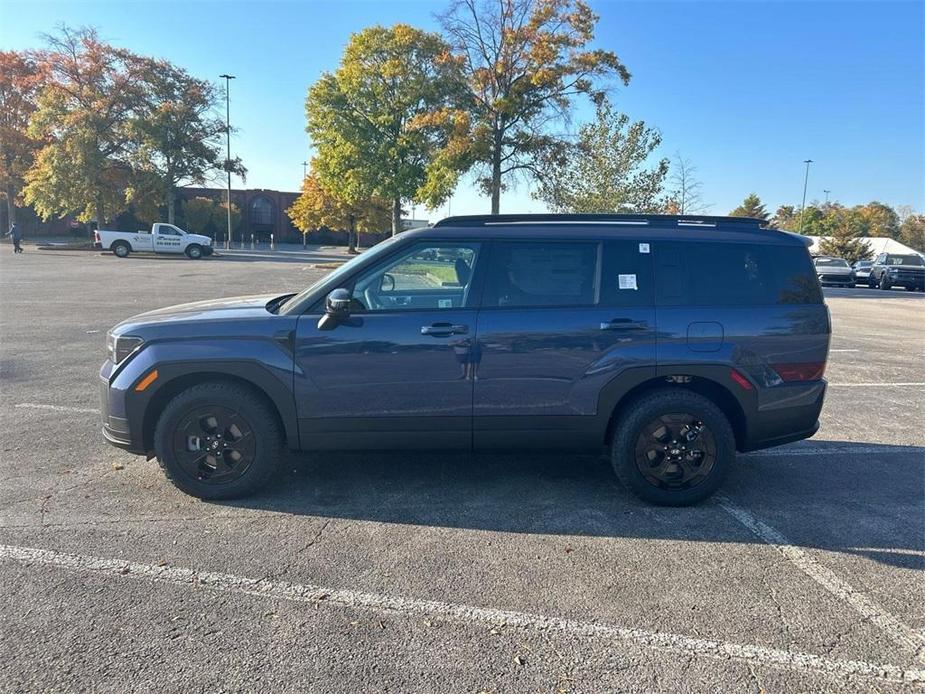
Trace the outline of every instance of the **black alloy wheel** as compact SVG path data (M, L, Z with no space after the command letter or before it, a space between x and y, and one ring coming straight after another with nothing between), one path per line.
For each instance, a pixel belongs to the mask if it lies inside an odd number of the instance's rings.
M650 484L663 489L688 489L702 482L712 472L716 459L716 444L712 433L704 422L689 414L672 413L661 416L649 422L637 436L635 451L635 463L641 474Z
M241 414L229 408L218 406L208 406L191 410L178 424L174 431L173 450L176 459L189 476L201 482L211 484L223 484L241 477L254 461L256 453L256 442L253 428Z

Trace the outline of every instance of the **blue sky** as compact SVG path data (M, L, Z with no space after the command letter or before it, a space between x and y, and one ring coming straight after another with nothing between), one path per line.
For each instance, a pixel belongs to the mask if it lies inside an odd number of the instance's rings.
M715 214L727 213L751 190L758 193L769 208L800 202L804 159L813 158L807 199L822 199L827 188L832 198L849 205L875 200L925 210L925 2L697 2L591 2L600 18L595 45L615 51L634 75L629 86L615 89L612 96L620 109L659 128L664 139L659 155L671 157L679 151L696 165L706 200ZM214 79L225 71L238 76L232 84L232 122L240 129L231 145L249 169L248 187L297 190L302 173L301 162L310 155L304 120L305 89L324 71L335 68L350 33L369 25L405 22L434 31L445 2L402 1L358 2L329 0L325 2L160 2L133 0L106 2L0 1L0 49L40 47L42 34L60 23L95 26L106 40L133 50L170 59L200 77ZM452 213L485 213L490 204L464 179L452 200ZM531 198L529 185L521 183L502 197L502 212L543 211L543 205ZM433 213L417 210L417 217L439 218L448 211L446 206ZM592 115L585 104L576 111L577 121Z

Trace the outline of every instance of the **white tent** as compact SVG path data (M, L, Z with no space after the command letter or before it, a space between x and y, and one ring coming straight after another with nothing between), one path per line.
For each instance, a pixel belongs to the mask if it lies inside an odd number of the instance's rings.
M884 252L896 254L914 254L923 255L913 249L893 239L885 237L863 237L871 249L875 257ZM822 237L816 236L807 236L807 238L812 239L813 243L810 247L810 253L814 255L819 254L819 242Z

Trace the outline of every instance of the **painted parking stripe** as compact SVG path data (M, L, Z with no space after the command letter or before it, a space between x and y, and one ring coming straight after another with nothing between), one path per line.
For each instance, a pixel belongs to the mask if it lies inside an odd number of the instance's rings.
M902 622L866 595L853 587L828 568L823 566L804 550L792 544L781 532L760 520L747 510L737 505L725 496L718 496L718 504L736 520L760 539L773 547L794 565L833 595L849 605L897 642L912 650L919 662L925 662L925 635Z
M763 450L742 454L738 458L750 458L792 456L844 455L893 454L907 455L925 453L925 446L879 445L857 445L812 446L783 447Z
M639 647L725 660L732 659L754 665L818 672L837 677L870 679L901 683L925 682L925 670L853 660L845 660L748 644L741 644L528 613L479 607L441 601L407 598L311 585L251 578L229 574L139 563L26 547L0 545L0 558L25 564L42 564L64 569L102 574L115 579L126 577L161 582L194 589L199 588L264 598L403 614L437 616L458 621L480 623L496 627L501 624L519 629L624 642Z
M43 410L59 412L82 413L88 413L99 414L100 410L96 408L85 408L36 403L18 403L14 405L15 408L28 409Z
M829 383L827 387L900 387L921 386L925 386L925 382L883 382L879 383L873 382L875 383Z

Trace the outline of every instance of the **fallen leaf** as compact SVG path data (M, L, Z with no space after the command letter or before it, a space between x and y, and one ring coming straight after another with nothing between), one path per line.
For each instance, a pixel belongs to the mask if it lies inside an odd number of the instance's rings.
M112 466L114 470L123 470L124 468L124 464L120 463L113 463L113 466Z
M526 663L526 661L522 656L518 655L513 658L515 663L519 666L524 666Z

